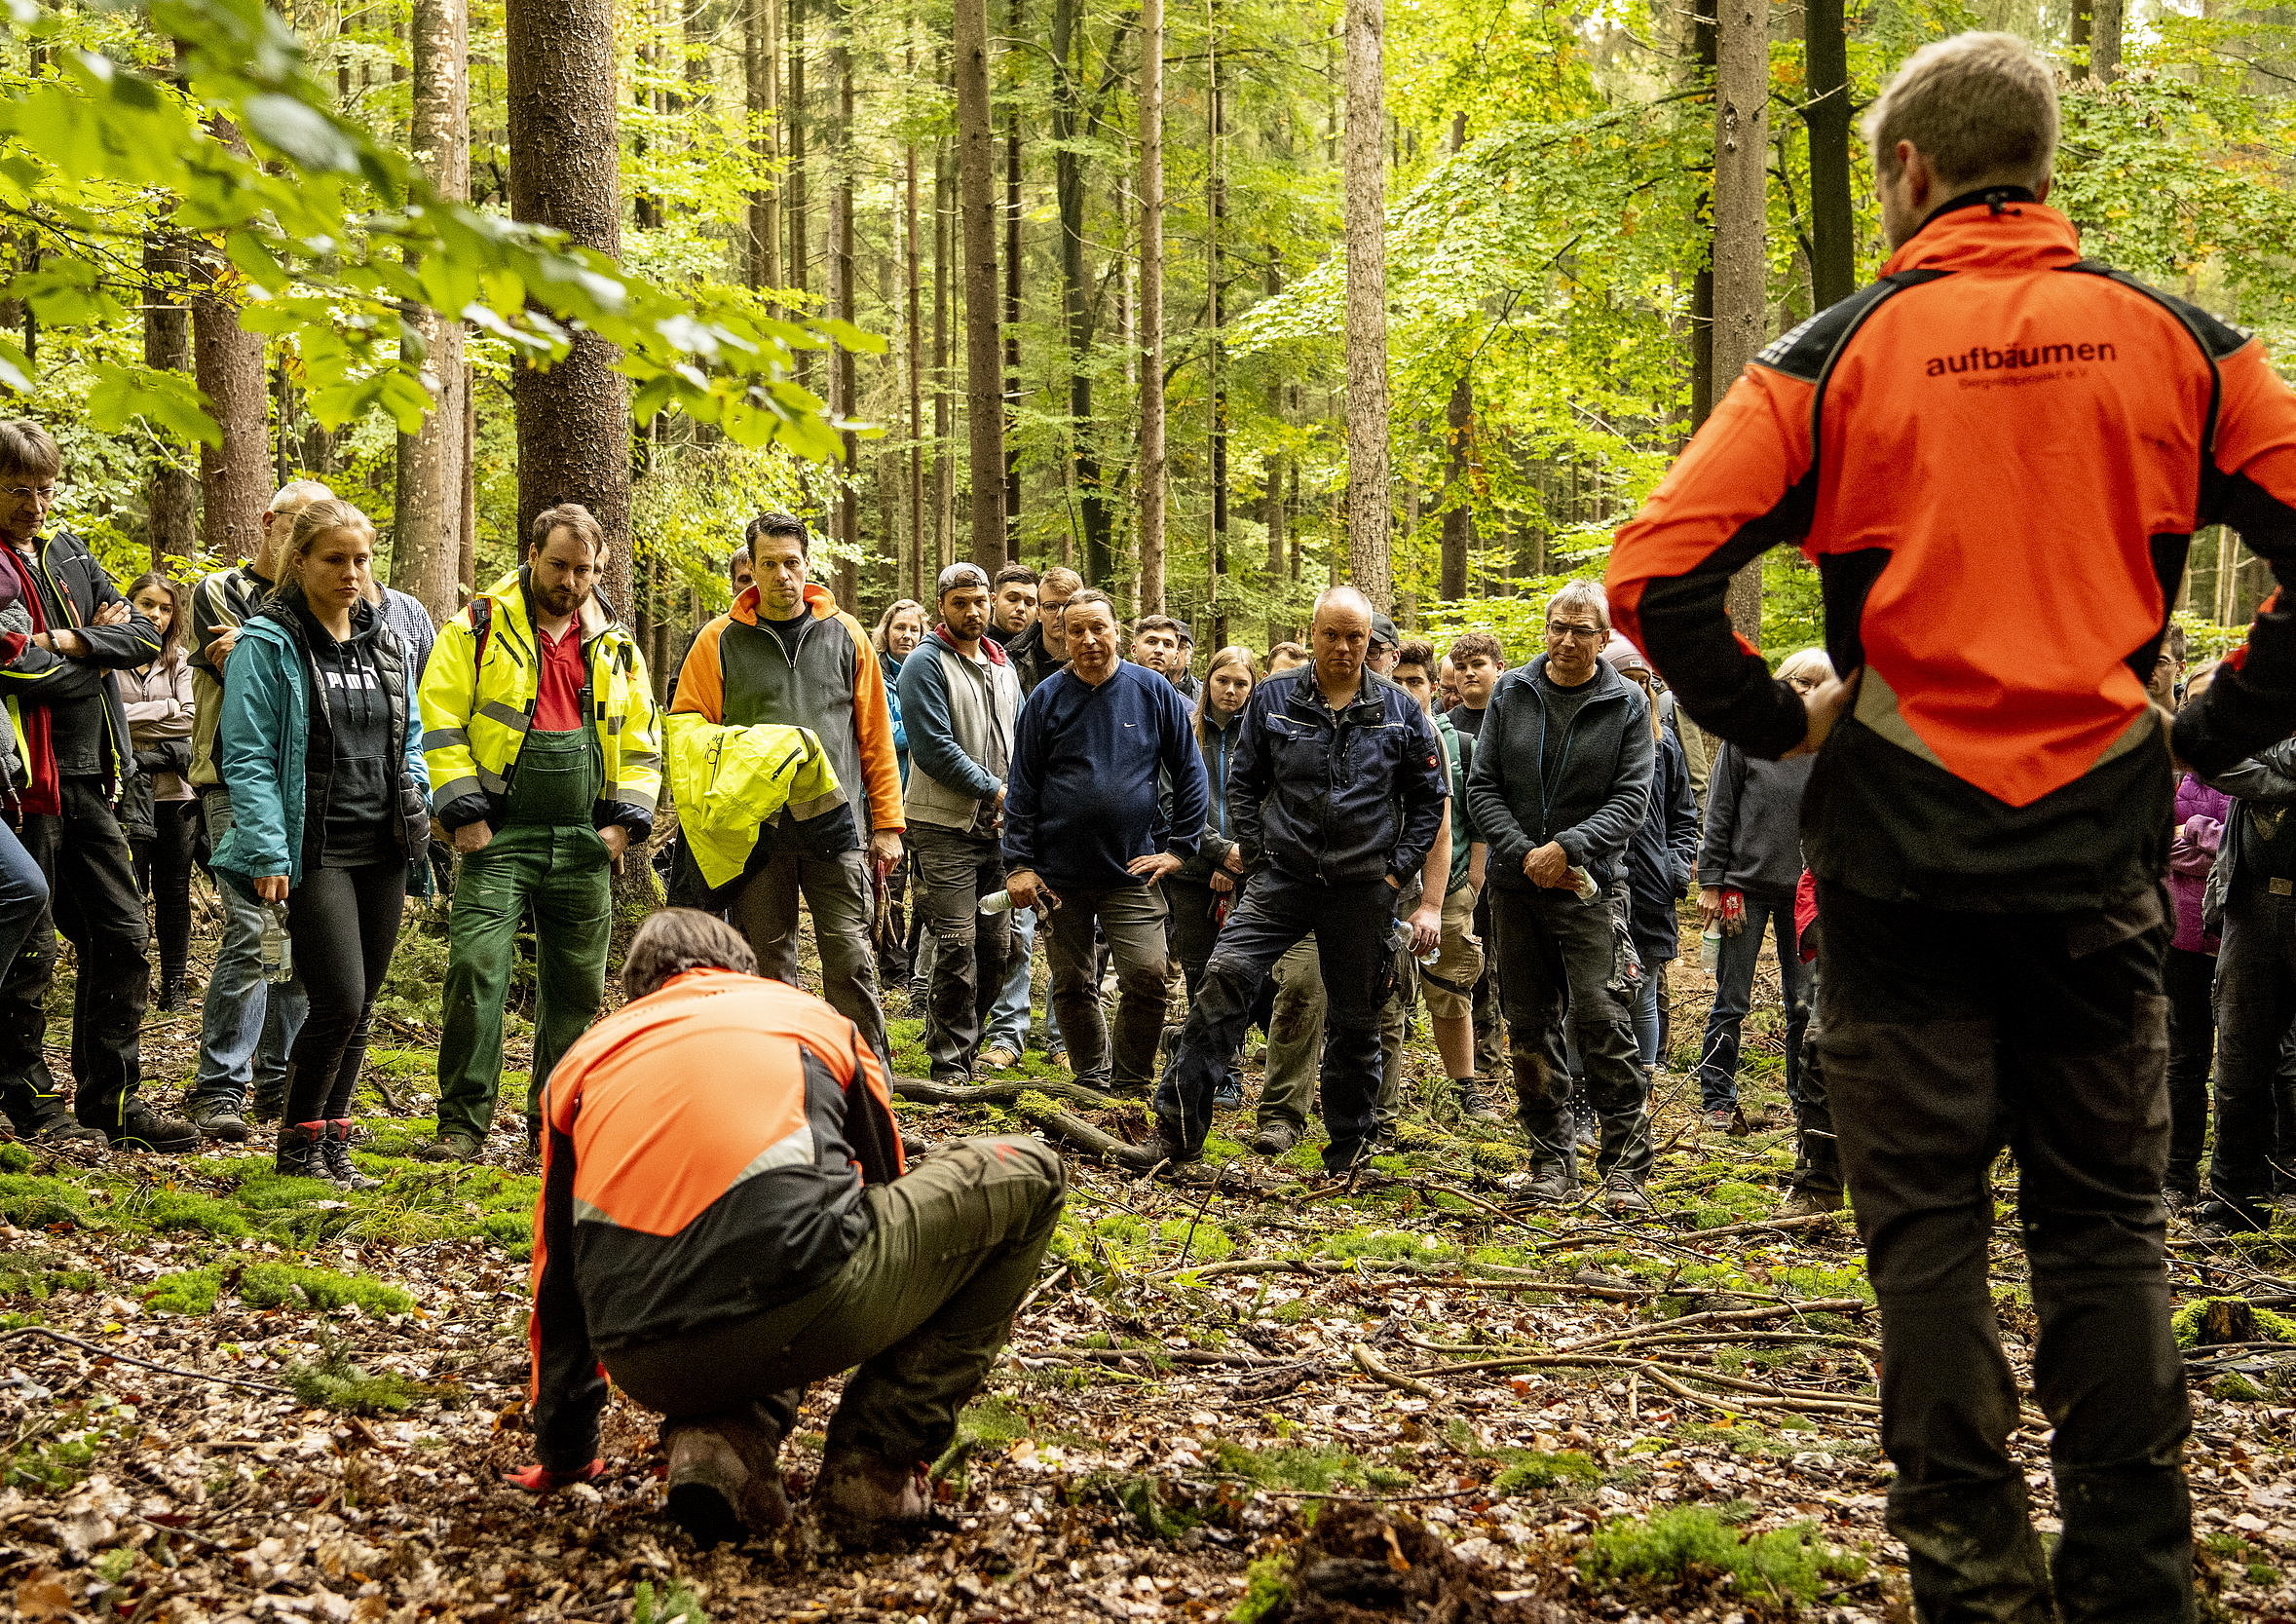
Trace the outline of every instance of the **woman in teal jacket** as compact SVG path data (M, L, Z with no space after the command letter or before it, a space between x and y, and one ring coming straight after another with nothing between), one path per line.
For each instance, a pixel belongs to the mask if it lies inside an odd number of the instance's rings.
M395 946L411 864L425 859L429 837L428 786L409 654L368 598L375 531L356 507L333 499L313 504L297 516L276 595L245 623L231 658L218 730L219 764L234 820L213 854L213 867L245 892L284 907L297 969L310 997L310 1011L289 1054L276 1169L356 1188L374 1183L354 1172L348 1152L350 1100L364 1054L372 1009Z

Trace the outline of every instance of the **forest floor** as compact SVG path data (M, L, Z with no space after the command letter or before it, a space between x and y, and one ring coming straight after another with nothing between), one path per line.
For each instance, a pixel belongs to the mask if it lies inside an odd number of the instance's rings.
M940 1529L915 1551L862 1559L818 1553L804 1516L780 1544L698 1552L659 1516L662 1463L651 1418L618 1399L607 1415L604 1478L538 1502L501 1480L523 1461L525 1264L535 1176L507 1131L488 1165L436 1167L408 1157L427 1137L441 923L411 925L371 1072L361 1166L384 1182L365 1193L276 1177L254 1151L81 1164L0 1143L0 1607L24 1620L1353 1620L1909 1619L1901 1559L1880 1522L1889 1470L1874 1448L1875 1324L1859 1253L1845 1221L1771 1222L1791 1155L1774 1011L1754 1017L1744 1138L1707 1133L1689 1077L1669 1067L1656 1087L1658 1219L1617 1224L1588 1205L1524 1217L1501 1211L1522 1160L1509 1130L1464 1123L1426 1094L1434 1057L1413 1039L1413 1105L1398 1152L1345 1182L1322 1176L1310 1147L1272 1163L1241 1150L1250 1117L1223 1118L1202 1182L1163 1185L1080 1159L1046 1276L937 1476ZM2272 1346L2192 1352L2197 1431L2191 1454L2207 1605L2222 1619L2296 1617L2296 1379ZM2173 1280L2188 1322L2207 1298L2296 1303L2296 1230L2228 1246L2176 1245ZM149 1018L146 1066L163 1100L191 1067L197 1012ZM1995 1245L2003 1332L2021 1370L2033 1322L2011 1223ZM1000 1110L902 1107L912 1137L1026 1129ZM814 1465L834 1385L816 1389L784 1461L801 1491ZM1709 984L1688 964L1673 981L1677 1043L1694 1052ZM2043 1421L2035 1414L2015 1443L2044 1518L2051 1508ZM1132 1104L1084 1114L1121 1138L1148 1126ZM899 1070L921 1071L915 1021L901 1021ZM2251 1337L2296 1338L2266 1306Z

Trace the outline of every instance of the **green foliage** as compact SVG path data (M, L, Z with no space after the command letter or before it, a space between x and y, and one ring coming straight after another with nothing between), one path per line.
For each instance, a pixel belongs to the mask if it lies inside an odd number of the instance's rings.
M364 1276L348 1276L328 1270L265 1262L247 1266L239 1278L238 1295L255 1306L307 1306L323 1311L356 1305L371 1313L395 1314L411 1312L415 1305L413 1298L403 1290Z
M204 1315L213 1311L221 1289L223 1269L211 1268L164 1273L140 1291L139 1296L154 1311L184 1315Z
M1491 1481L1490 1493L1502 1496L1572 1484L1600 1482L1602 1474L1600 1467L1589 1457L1580 1452L1546 1453L1533 1450L1509 1450L1498 1452L1498 1457L1509 1462Z
M317 1365L289 1364L282 1374L287 1384L303 1404L364 1416L402 1413L426 1401L456 1409L468 1400L468 1392L457 1383L428 1383L392 1372L369 1372L351 1361L347 1343L321 1332L322 1359Z
M58 1225L90 1226L94 1222L86 1192L76 1185L63 1180L14 1172L0 1176L0 1217L20 1227L39 1228Z
M1765 1533L1742 1537L1713 1508L1693 1506L1668 1511L1652 1519L1609 1523L1596 1531L1579 1560L1582 1572L1596 1584L1627 1582L1668 1587L1727 1576L1741 1595L1776 1601L1814 1602L1826 1580L1855 1580L1864 1574L1864 1559L1823 1542L1813 1524L1798 1524Z
M2179 1345L2188 1349L2197 1345L2202 1325L2211 1304L2219 1301L2240 1303L2241 1299L2198 1298L2189 1302L2174 1311L2171 1322ZM2266 1308L2250 1307L2258 1340L2285 1342L2296 1341L2296 1319Z
M1214 1449L1214 1465L1222 1472L1237 1476L1262 1488L1319 1493L1338 1488L1400 1488L1411 1482L1407 1475L1392 1468L1369 1465L1353 1454L1336 1446L1283 1445L1270 1448L1248 1448L1229 1440L1221 1440Z
M1231 1624L1256 1624L1289 1602L1290 1587L1285 1575L1288 1565L1284 1556L1272 1556L1256 1560L1248 1568L1246 1590L1228 1615Z
M712 1624L709 1615L683 1581L672 1579L658 1590L651 1581L641 1580L636 1584L631 1624Z

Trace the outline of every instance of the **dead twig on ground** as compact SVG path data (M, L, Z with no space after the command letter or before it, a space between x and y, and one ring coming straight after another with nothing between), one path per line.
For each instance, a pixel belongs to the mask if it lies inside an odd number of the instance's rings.
M269 1394L294 1397L292 1389L275 1384L206 1373L146 1360L41 1326L25 1326L0 1332L0 1341L20 1337L40 1337L96 1354L119 1363L211 1383L235 1386Z

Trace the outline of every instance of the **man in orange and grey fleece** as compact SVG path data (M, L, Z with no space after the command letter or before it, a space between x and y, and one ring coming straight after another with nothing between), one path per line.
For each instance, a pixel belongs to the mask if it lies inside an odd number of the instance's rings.
M905 822L890 714L880 666L863 629L822 586L807 583L809 537L802 519L776 511L752 520L746 537L755 582L698 633L679 675L671 715L689 713L725 725L785 724L816 734L848 798L848 812L798 821L784 811L765 825L744 873L711 900L749 940L765 975L794 984L798 978L798 907L801 894L812 915L826 1001L856 1025L882 1060L889 1057L870 938L874 876L881 878L900 861Z

